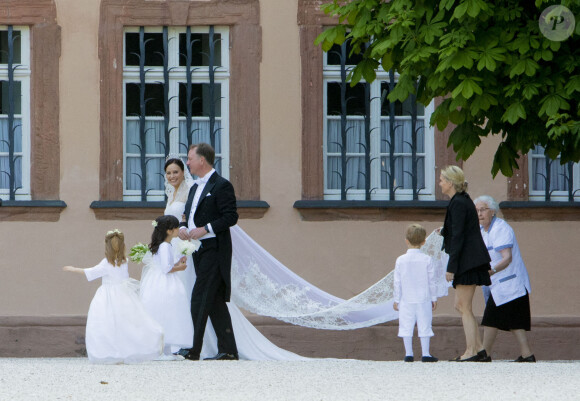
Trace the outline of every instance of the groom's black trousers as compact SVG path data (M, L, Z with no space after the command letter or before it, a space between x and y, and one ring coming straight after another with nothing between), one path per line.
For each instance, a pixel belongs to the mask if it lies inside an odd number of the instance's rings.
M216 239L202 240L202 246L199 251L193 254L193 258L196 275L196 279L191 300L191 312L194 329L193 346L189 352L199 357L203 344L203 339L208 317L210 318L217 336L218 348L218 353L238 354L230 316L225 300L226 285L220 273L219 264L219 252Z

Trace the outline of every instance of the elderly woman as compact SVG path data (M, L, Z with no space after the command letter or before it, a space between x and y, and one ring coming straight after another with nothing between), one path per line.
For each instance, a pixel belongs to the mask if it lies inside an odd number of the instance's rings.
M525 332L530 330L531 322L529 296L531 289L528 274L520 253L519 247L512 228L503 220L496 216L499 208L497 203L491 196L480 196L474 201L481 227L481 234L491 257L491 286L483 287L486 300L486 306L482 321L484 328L484 347L490 353L496 337L499 330L512 331L519 345L521 354L514 362L537 362L530 349Z
M451 198L447 209L444 225L440 233L444 236L443 248L449 255L446 277L448 281L453 281L453 286L456 290L455 301L455 307L461 314L466 341L466 350L462 355L453 360L459 362L487 362L491 360L482 344L478 325L472 310L472 303L476 286L491 284L489 273L490 267L490 258L480 233L477 213L474 203L466 192L467 186L463 172L458 166L448 166L441 171L439 184L443 193Z

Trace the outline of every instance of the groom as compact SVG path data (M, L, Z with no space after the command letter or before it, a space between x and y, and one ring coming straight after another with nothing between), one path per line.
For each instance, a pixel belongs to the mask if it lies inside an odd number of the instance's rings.
M201 143L189 147L187 164L192 174L199 177L190 190L184 213L185 221L180 224L179 236L182 240L199 239L202 244L199 250L193 254L196 277L191 303L191 313L194 326L193 346L185 356L186 359L199 360L208 316L210 318L218 339L218 354L210 359L217 360L238 360L238 354L230 316L226 302L230 300L231 286L230 276L232 253L232 246L229 228L237 223L238 218L235 193L232 184L217 173L213 167L216 152L209 144Z

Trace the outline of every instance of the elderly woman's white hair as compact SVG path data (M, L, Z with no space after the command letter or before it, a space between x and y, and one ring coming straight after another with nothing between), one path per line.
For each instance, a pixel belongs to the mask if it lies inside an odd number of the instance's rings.
M492 197L487 195L483 195L478 197L474 200L474 204L480 203L484 203L488 206L487 207L494 211L494 215L495 214L499 211L499 205L497 201Z

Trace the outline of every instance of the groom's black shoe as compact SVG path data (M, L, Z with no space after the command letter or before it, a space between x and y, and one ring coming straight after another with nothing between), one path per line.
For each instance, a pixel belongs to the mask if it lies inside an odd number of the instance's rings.
M183 355L185 359L195 361L199 361L200 357L199 355L194 354L190 351L185 355Z
M239 360L238 354L236 353L231 354L229 353L219 353L213 357L208 358L204 358L204 360Z
M178 351L172 354L175 355L180 355L184 357L191 351L188 349L183 349L183 348Z

